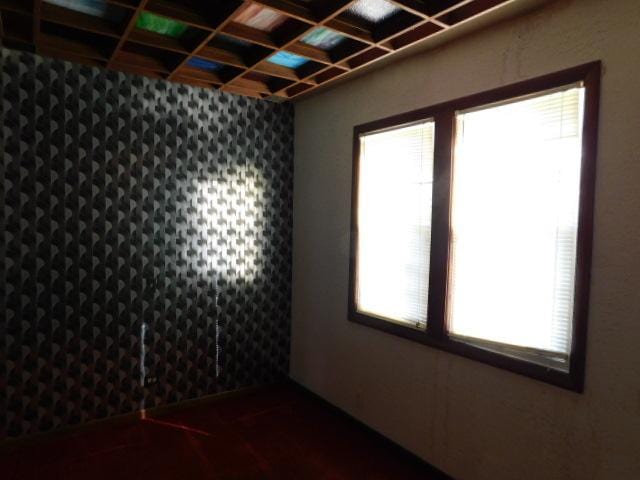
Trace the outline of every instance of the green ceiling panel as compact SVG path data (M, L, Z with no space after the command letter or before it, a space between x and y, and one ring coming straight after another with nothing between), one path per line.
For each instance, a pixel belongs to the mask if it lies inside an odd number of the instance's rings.
M163 35L175 38L181 37L184 34L188 27L183 23L148 12L141 12L138 18L136 26L139 28L154 32Z

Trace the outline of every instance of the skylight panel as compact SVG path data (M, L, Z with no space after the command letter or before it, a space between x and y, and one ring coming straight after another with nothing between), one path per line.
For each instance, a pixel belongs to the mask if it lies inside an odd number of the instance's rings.
M331 50L347 38L334 31L324 27L320 27L313 30L303 37L301 41L309 45L325 50Z
M288 19L285 15L260 5L252 4L242 11L235 19L235 21L244 25L266 32L271 32L283 24Z
M290 68L295 69L303 65L308 61L306 58L284 51L280 51L270 57L267 61L274 64Z
M358 0L347 10L352 14L370 23L377 24L387 19L400 11L400 9L392 3L386 0Z
M108 5L104 0L43 0L47 3L59 6L64 8L96 17L105 17Z
M196 57L191 57L187 62L188 66L208 71L216 71L222 68L222 65L216 62Z
M181 37L186 31L188 27L184 23L148 12L141 12L138 18L136 26L139 28L163 35L175 38Z
M106 3L104 0L43 0L43 2L52 5L86 15L103 19L111 23L119 23L123 21L128 14L125 10L115 5Z

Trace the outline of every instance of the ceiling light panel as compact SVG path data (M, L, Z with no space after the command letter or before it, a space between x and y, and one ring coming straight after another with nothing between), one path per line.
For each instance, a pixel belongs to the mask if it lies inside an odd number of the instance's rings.
M277 12L262 6L254 4L251 4L235 17L235 21L244 25L266 32L272 32L280 26L287 20L286 16Z
M309 61L305 58L285 51L280 51L270 57L267 61L274 64L290 68L295 69L303 65Z
M301 39L302 42L315 47L325 50L331 50L347 38L325 27L320 27L313 30Z
M97 17L104 17L107 10L107 3L103 0L44 0L44 2L62 7L85 14Z
M352 14L370 23L377 24L387 19L400 11L400 8L385 0L358 0L347 10Z
M216 71L221 69L222 65L216 62L196 57L191 57L187 62L188 66L208 71Z
M102 18L112 22L119 22L123 20L125 16L125 12L120 8L114 5L107 4L104 0L44 0L44 3L46 3L94 17Z
M154 32L163 35L175 38L181 37L186 31L188 27L185 24L175 20L167 18L148 12L141 12L138 18L136 26L138 28Z

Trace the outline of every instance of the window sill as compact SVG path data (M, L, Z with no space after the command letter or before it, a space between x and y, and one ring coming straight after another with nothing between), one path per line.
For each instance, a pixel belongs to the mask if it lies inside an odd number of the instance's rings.
M453 354L484 363L488 365L522 375L578 393L582 393L584 386L584 372L569 364L569 372L559 370L486 349L468 342L446 336L438 337L428 329L422 330L390 322L354 311L350 311L349 321L363 325L412 341Z

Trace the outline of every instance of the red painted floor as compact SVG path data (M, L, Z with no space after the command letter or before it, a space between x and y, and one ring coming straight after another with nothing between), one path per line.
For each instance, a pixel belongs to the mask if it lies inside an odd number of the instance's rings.
M38 479L90 480L165 479L297 479L426 479L444 478L413 457L307 393L292 386L282 386L185 410L124 426L115 426L48 439L17 448L0 450L0 478L21 480Z

